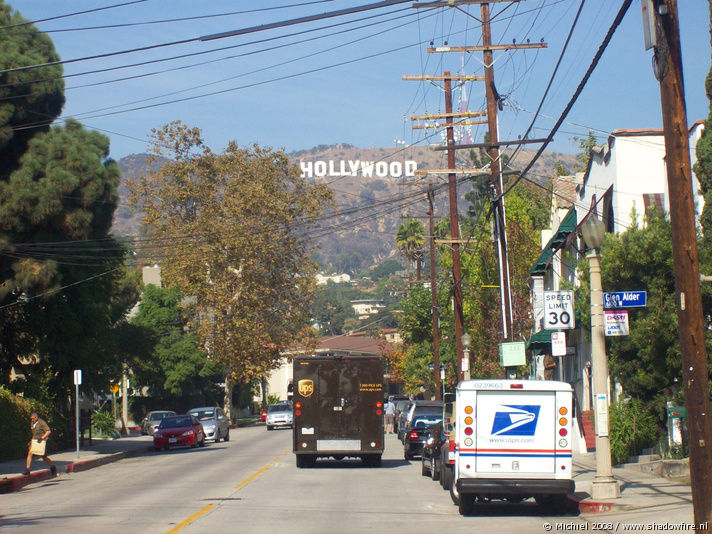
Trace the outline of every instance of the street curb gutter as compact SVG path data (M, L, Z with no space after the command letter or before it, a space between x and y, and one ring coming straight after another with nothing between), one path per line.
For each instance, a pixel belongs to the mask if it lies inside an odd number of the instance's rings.
M87 470L128 458L139 456L154 449L152 445L131 450L112 454L98 458L70 463L66 468L66 473L73 473ZM53 478L49 469L45 469L33 472L29 475L19 475L2 480L0 480L0 494L5 493L9 493L17 491L29 484L39 482Z

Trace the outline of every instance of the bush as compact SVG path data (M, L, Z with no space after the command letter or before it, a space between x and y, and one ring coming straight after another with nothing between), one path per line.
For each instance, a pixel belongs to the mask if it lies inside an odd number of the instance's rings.
M645 448L653 446L657 443L660 431L656 419L643 402L637 399L629 399L611 404L609 413L611 454L613 464L625 463L629 456L638 455Z
M37 412L41 418L47 422L52 432L48 442L49 452L66 447L67 422L56 409L45 406L36 401L17 396L0 386L0 420L3 424L3 430L0 434L0 461L22 458L26 456L28 444L31 437L30 423L29 416L33 411Z
M101 435L114 437L116 433L115 424L115 420L112 413L102 410L96 410L92 412L92 427L97 433Z

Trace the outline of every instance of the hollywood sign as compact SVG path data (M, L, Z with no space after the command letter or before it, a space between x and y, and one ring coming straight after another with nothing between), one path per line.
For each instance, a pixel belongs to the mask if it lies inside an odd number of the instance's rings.
M321 160L316 162L306 161L301 161L300 165L302 172L301 178L326 177L339 177L350 176L377 177L382 178L389 177L398 178L403 176L408 177L413 177L417 168L417 162L411 160L407 160L403 162L397 161L390 162L382 161L362 161L358 160L336 161L332 160L326 161Z

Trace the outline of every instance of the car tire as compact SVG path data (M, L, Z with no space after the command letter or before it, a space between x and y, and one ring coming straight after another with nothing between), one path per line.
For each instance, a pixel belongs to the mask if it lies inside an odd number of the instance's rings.
M474 512L474 508L475 496L472 494L464 494L459 496L459 501L458 505L459 513L464 516L470 515Z
M198 444L201 448L205 446L206 442L204 435L203 438Z
M425 464L425 459L424 455L421 459L421 475L424 476L430 476L430 472L429 471L426 467Z
M452 473L452 469L448 466L441 467L441 485L444 491L449 491L451 482Z
M226 442L229 441L230 438L229 433L229 427L224 437L224 441Z
M432 458L431 461L431 465L430 474L431 478L434 482L439 480L441 475L440 470L438 467L438 463L436 458Z
M273 430L273 426L269 425L267 425L267 430L269 431Z
M405 449L404 450L404 459L409 461L410 460L413 458L412 454Z

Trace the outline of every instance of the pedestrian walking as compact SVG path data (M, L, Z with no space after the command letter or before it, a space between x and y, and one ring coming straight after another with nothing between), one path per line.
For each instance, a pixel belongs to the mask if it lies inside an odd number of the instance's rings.
M53 476L57 476L57 471L56 467L46 453L46 448L47 440L51 433L50 429L46 422L40 418L36 412L32 412L30 416L30 422L32 438L30 442L26 463L26 469L23 474L30 475L30 468L33 456L41 456L43 460L47 463Z
M394 433L395 404L389 399L385 407L385 433Z

